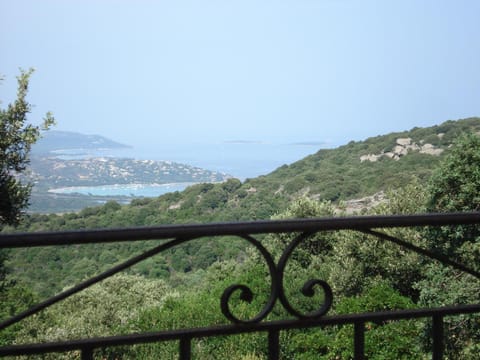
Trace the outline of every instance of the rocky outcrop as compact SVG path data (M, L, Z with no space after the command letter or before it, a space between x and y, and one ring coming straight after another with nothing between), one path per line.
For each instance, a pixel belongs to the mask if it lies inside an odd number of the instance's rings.
M443 151L443 149L434 147L432 144L424 144L420 150L420 153L423 153L431 155L436 155L436 156L440 155Z
M442 148L435 147L434 145L428 143L424 144L418 144L413 142L411 138L397 138L395 147L391 151L387 152L382 152L379 154L369 154L360 156L360 161L362 162L366 161L375 162L379 160L380 158L385 157L395 160L399 160L401 157L406 156L409 152L414 151L435 156L439 155L443 152ZM441 138L444 134L437 134Z
M375 162L381 157L384 155L382 154L377 155L371 154L367 154L369 155L363 155L360 157L360 161L362 162L366 161Z
M385 192L381 191L372 195L357 199L353 199L345 201L343 210L347 215L357 214L370 209L386 201L386 197Z

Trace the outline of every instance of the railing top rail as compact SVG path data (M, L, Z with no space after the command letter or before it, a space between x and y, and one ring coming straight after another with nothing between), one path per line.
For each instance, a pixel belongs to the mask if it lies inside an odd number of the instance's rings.
M294 232L309 232L352 229L359 230L378 228L411 227L416 226L432 226L474 224L480 224L480 212L470 212L466 213L445 213L406 215L363 216L319 218L283 220L273 220L227 223L168 225L149 227L145 227L110 229L49 232L0 234L0 248L12 248L42 246L50 246L131 241L168 239L173 238L197 238L207 236L220 236L250 234Z

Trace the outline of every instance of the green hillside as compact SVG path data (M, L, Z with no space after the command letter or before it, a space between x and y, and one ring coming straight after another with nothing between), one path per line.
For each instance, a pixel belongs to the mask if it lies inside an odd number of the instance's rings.
M127 206L111 201L103 205L61 215L32 214L16 229L5 227L3 232L82 229L276 218L298 218L346 215L342 202L384 191L384 201L371 208L361 210L368 214L409 214L421 212L478 210L480 186L478 163L480 159L480 138L471 134L480 132L480 118L446 122L438 126L379 136L330 150L324 150L292 164L283 166L270 174L242 182L234 178L218 184L207 183L191 186L184 191L153 198L137 199ZM58 341L63 339L204 326L227 322L220 312L218 300L225 289L233 284L252 284L255 295L250 305L235 301L235 309L245 316L263 305L268 281L266 265L238 237L198 239L143 261L120 275L110 278L0 334L0 343ZM340 231L315 234L300 245L290 259L284 282L287 291L302 312L311 311L319 298L305 299L298 290L307 279L323 278L331 285L335 300L329 314L344 314L478 302L479 282L468 275L432 262L417 254L374 239L362 232ZM113 266L153 246L156 241L132 243L81 245L8 250L4 253L8 276L2 299L5 303L0 318L6 316ZM366 357L373 359L429 359L429 322L410 320L383 324L369 323L366 333ZM402 228L385 231L426 249L438 250L478 271L480 230L478 226L444 227L434 229ZM352 359L351 329L344 327L282 332L282 358L317 359ZM200 340L195 350L199 358L208 358L213 351L222 358L261 360L266 358L265 338L262 333L242 336ZM446 357L477 360L480 338L477 316L445 318ZM98 351L101 358L172 359L178 357L176 344L166 345L152 344L128 348L111 348ZM255 236L277 259L293 234ZM269 316L269 320L282 319L289 315L277 306ZM76 359L78 354L55 354L45 359Z
M181 192L170 193L156 198L135 199L127 206L111 201L102 206L88 207L78 212L60 215L30 214L17 229L6 227L2 231L40 231L128 227L166 224L199 223L267 219L285 210L293 200L305 196L315 200L330 201L336 204L345 200L353 199L404 186L414 179L426 180L448 151L452 142L461 132L480 132L480 117L456 121L449 121L437 126L373 137L363 141L349 143L336 149L322 150L290 165L284 165L270 174L241 182L234 178L219 184L206 183L192 186ZM92 247L84 247L73 255L68 248L17 250L11 260L13 266L21 270L15 275L44 294L50 294L69 284L75 279L90 275L145 248L143 244L99 245ZM201 243L195 242L163 257L153 266L147 262L138 272L149 277L168 277L177 272L181 273L205 267L217 260L232 257L241 249L243 245L229 243L228 249L224 243L206 241ZM52 257L58 259L53 267L42 267L47 273L24 269L32 269L27 263L47 264ZM378 161L360 160L366 154L379 156ZM45 287L41 279L46 277L55 280ZM390 157L392 151L403 152L396 160ZM422 148L436 150L435 155L422 152ZM411 144L400 149L399 142Z
M288 166L283 166L267 176L258 178L252 181L253 186L261 188L268 187L274 189L280 189L290 196L304 194L316 198L334 201L343 200L369 195L386 189L399 187L411 181L412 177L426 179L442 158L455 138L461 133L472 131L477 133L480 129L480 117L456 121L449 121L437 126L425 128L417 128L407 131L369 138L364 141L352 142L338 148L329 150L321 150L316 153ZM398 144L399 139L411 139L410 145L402 146ZM377 161L360 160L369 155L377 156ZM395 159L390 158L392 153Z
M24 223L21 230L58 230L149 225L217 221L268 219L274 214L280 212L294 199L302 196L335 202L358 198L405 185L415 178L426 180L447 152L453 140L462 132L480 132L480 118L472 118L456 121L449 121L437 126L426 128L417 128L407 131L369 138L364 141L352 142L335 149L323 149L314 154L289 165L285 165L267 175L243 181L232 179L220 184L202 184L191 186L184 191L167 194L156 198L146 198L133 200L129 206L118 206L118 210L106 217L98 216L112 205L89 208L76 213L67 214L63 216L51 215L31 215ZM369 160L365 160L365 156L370 156Z

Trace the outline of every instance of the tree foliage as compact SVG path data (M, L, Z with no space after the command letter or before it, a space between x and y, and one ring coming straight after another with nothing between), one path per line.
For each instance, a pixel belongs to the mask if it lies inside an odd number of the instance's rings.
M438 212L453 211L467 211L480 210L480 137L472 133L468 133L458 138L449 155L434 174L431 179L430 190L431 196L429 204L429 210Z
M47 113L41 125L37 126L27 123L27 116L31 110L31 106L26 99L30 77L33 72L33 68L27 71L21 70L21 74L17 77L18 85L17 97L14 102L8 105L6 109L0 109L0 224L17 224L23 211L28 205L31 188L31 184L23 184L17 177L18 174L25 171L29 161L29 153L32 145L39 139L41 130L46 130L54 124L54 119L51 113Z
M30 147L39 139L41 130L46 130L54 124L54 117L48 112L39 127L27 123L27 115L31 110L31 105L27 102L26 97L28 91L29 79L34 69L26 71L22 70L17 78L18 82L17 98L14 102L8 105L6 109L0 108L0 230L4 224L17 225L23 211L28 205L31 188L31 184L24 184L18 179L18 175L26 170L29 160ZM2 306L0 313L1 319L11 316L31 305L35 297L30 290L7 278L7 270L4 264L7 258L4 251L0 249L0 302ZM17 324L0 333L0 344L5 344L13 340L21 327Z
M430 198L427 205L427 210L433 212L457 212L480 211L480 139L476 134L468 133L459 138L455 143L449 155L431 178L429 189ZM435 263L425 266L425 278L417 284L420 289L420 303L429 306L439 306L447 304L478 303L480 291L480 280L457 270ZM426 232L427 245L431 250L441 253L478 271L480 270L480 225L463 225L437 227L430 229ZM446 319L447 353L453 358L476 359L469 354L480 351L480 316L474 317L453 317Z

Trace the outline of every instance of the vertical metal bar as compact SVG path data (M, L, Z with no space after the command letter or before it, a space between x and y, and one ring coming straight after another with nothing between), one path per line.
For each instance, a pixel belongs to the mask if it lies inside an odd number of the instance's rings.
M182 360L190 360L191 358L191 338L187 337L184 337L180 339L179 346L179 359Z
M432 360L441 360L443 357L444 347L443 336L444 338L443 316L439 315L432 316L433 335L433 347Z
M89 347L85 347L81 349L81 360L93 360L93 348Z
M273 330L268 332L268 359L271 360L278 360L279 358L280 353L279 340L279 331L277 330Z
M354 325L354 359L357 360L364 360L365 357L364 352L364 344L365 326L364 322L355 322Z

